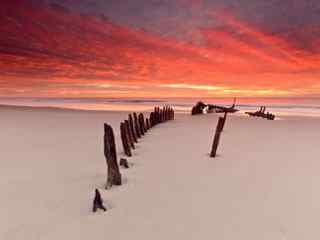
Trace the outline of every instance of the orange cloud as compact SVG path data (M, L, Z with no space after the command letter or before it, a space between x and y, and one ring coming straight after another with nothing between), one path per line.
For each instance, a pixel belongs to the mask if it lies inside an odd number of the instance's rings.
M201 38L198 44L194 44L167 37L163 37L140 30L134 30L92 17L86 17L70 12L62 11L48 7L31 7L27 5L16 5L13 12L12 4L4 4L1 9L0 28L1 35L0 44L0 66L1 72L0 95L33 96L77 96L81 97L108 96L139 96L143 97L162 96L223 96L235 95L244 96L278 96L315 95L320 94L319 87L315 87L320 75L320 55L292 45L279 36L267 34L247 25L230 15L213 12L207 13L220 24L188 33ZM319 41L311 44L319 47ZM193 1L197 8L199 2Z

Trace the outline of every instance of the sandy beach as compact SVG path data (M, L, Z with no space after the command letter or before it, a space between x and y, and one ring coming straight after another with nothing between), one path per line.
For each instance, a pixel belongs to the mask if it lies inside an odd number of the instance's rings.
M1 186L0 225L0 239L13 240L102 239L171 239L268 240L285 240L320 239L318 225L320 213L320 196L319 151L318 147L320 125L319 118L286 116L276 121L271 121L239 115L229 116L222 134L217 158L213 159L208 156L219 114L193 116L178 113L175 120L156 126L140 140L129 161L131 168L121 169L124 185L104 191L107 174L107 167L103 152L103 122L111 124L115 130L118 158L123 157L119 128L119 122L126 118L129 112L83 111L44 108L14 107L1 106L0 110L1 116L0 134L1 154L0 182ZM91 213L94 188L100 188L108 212Z

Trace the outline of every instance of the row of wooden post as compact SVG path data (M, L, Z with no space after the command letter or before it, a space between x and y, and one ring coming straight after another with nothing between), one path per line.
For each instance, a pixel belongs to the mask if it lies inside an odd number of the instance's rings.
M135 144L138 143L138 139L142 137L148 130L160 123L165 122L169 120L174 120L174 112L173 108L169 106L162 107L164 108L155 107L153 112L151 112L149 118L145 118L143 113L134 113L128 115L128 119L120 123L120 131L122 143L125 155L132 156L131 150L135 148ZM114 185L122 185L121 175L117 159L115 139L113 130L111 126L105 123L104 126L104 153L106 160L108 169L108 173L106 185L106 188L109 188Z
M153 112L150 113L149 118L145 118L143 113L138 114L134 112L133 115L129 113L128 119L121 123L120 124L120 130L122 143L124 152L126 156L131 157L132 155L132 149L135 149L135 143L137 143L139 138L145 135L146 132L153 127L160 123L165 122L169 120L174 120L174 112L173 108L169 106L166 106L162 108L158 107L155 107Z
M211 157L213 158L216 157L217 150L219 143L221 134L224 128L227 116L227 112L225 112L224 115L224 117L219 117L219 118L216 129L212 146L210 156Z

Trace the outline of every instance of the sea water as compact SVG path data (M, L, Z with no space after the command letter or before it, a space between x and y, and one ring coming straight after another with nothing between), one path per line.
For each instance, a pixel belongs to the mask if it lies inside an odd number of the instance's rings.
M233 98L157 98L153 99L139 98L0 98L0 104L3 105L28 106L33 107L50 107L70 109L93 110L124 111L149 111L155 106L171 105L175 108L176 112L186 113L190 113L192 106L198 101L211 104L229 107L233 104ZM236 98L236 108L240 109L240 114L242 114L246 111L256 111L261 106L266 106L267 112L271 112L279 116L286 115L305 116L320 117L320 98Z

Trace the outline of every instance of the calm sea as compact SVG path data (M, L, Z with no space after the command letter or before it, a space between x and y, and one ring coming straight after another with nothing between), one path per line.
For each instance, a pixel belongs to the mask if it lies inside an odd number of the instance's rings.
M61 98L0 98L0 105L12 105L38 107L54 107L71 109L94 110L130 111L146 111L151 110L155 106L169 105L174 106L175 110L181 112L189 113L193 104L200 100L206 103L218 105L229 106L233 104L233 99L229 98L217 98L203 99L181 98L159 99L141 99L129 98L125 99L95 98L75 98L71 99ZM236 103L238 108L242 113L246 111L253 111L259 108L259 106L263 105L267 107L267 111L280 115L312 116L316 117L320 117L320 98L237 98Z

